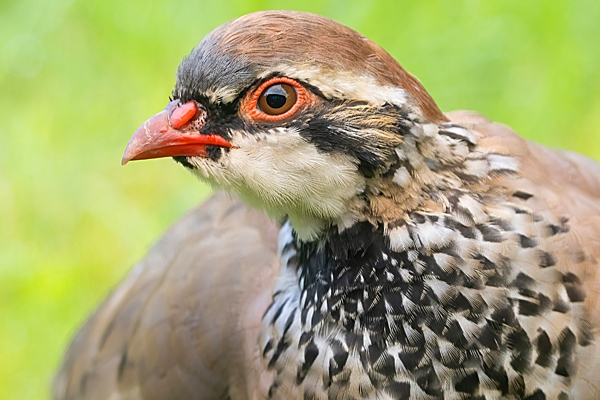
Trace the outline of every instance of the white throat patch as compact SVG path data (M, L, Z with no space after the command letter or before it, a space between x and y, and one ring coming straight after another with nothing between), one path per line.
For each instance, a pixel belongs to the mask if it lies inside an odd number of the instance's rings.
M198 168L194 172L199 178L218 188L233 191L243 200L255 208L264 210L273 218L280 220L287 215L300 239L314 239L327 221L337 220L349 211L356 196L364 190L365 180L357 169L358 161L351 156L339 153L327 153L320 151L312 144L300 136L299 132L292 128L275 128L265 132L251 135L238 131L233 131L231 141L234 147L225 153L216 161L199 157L189 158L191 164Z

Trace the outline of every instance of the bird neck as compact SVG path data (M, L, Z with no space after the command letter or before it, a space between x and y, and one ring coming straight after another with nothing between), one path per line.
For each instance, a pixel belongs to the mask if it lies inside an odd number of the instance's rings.
M302 290L309 292L308 298L313 299L322 297L323 293L316 294L324 288L329 288L333 293L350 292L356 290L362 290L373 283L386 280L385 271L392 260L387 256L389 249L385 239L383 225L374 225L369 222L365 221L356 223L351 227L341 231L334 227L325 230L318 240L309 242L297 242L298 262L298 274L301 282Z
M499 188L491 194L486 180L489 174L501 173L508 177L515 163L507 157L480 151L471 132L462 127L450 124L440 125L414 125L396 152L398 157L395 163L386 171L367 179L366 189L346 215L325 225L316 239L304 240L295 234L297 277L301 293L301 308L314 316L319 315L343 324L368 323L376 333L386 312L385 306L397 301L406 308L405 300L420 294L425 276L453 285L455 276L445 271L447 261L456 250L453 246L455 231L467 231L478 222L490 219L483 207L484 202L495 203L505 196ZM380 298L384 294L392 300L383 303Z
M325 220L307 212L311 208L303 207L300 214L289 212L287 216L299 239L305 241L312 241L331 236L333 230L343 231L363 221L367 221L374 225L383 225L392 224L407 220L411 213L419 212L443 214L448 212L452 197L456 197L456 192L486 192L488 174L494 172L492 167L507 169L514 163L510 160L492 161L488 159L489 155L479 149L475 135L471 131L452 123L436 124L424 121L404 120L402 131L402 141L385 159L380 160L381 167L374 169L359 169L356 174L361 176L362 185L359 192L339 202L345 204L340 213Z
M387 256L388 252L382 225L374 225L366 221L357 223L351 227L340 232L335 226L324 230L318 240L308 242L294 241L297 259L296 264L296 274L301 295L300 304L302 325L314 326L326 321L342 324L346 330L353 330L358 316L364 313L363 307L370 307L363 299L369 288L398 284L390 281L389 276L396 261Z

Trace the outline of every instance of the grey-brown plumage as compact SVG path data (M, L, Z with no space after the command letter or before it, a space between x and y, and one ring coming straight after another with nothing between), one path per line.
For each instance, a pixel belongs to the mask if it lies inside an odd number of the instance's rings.
M55 384L55 398L211 398L256 399L264 398L493 399L591 399L600 398L598 330L600 326L600 165L577 154L550 150L522 139L509 129L468 111L443 115L422 86L378 46L345 27L315 15L290 12L262 12L243 17L212 32L180 66L172 104L141 127L128 146L123 161L170 155L200 178L232 193L271 216L281 227L276 241L274 225L235 202L229 204L220 194L176 226L107 301L76 337ZM255 100L277 85L289 85L268 100L270 109ZM294 90L291 106L278 113L288 90Z
M229 392L229 380L234 380L241 390L256 379L258 356L253 341L257 340L261 311L267 306L278 268L276 261L277 228L264 217L222 194L217 194L173 226L105 301L77 335L65 357L63 367L55 379L54 398L66 399L222 399Z

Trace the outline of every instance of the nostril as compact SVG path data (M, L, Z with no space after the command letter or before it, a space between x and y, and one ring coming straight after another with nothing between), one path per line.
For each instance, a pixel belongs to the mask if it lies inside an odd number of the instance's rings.
M170 120L170 124L173 128L178 129L187 123L192 120L198 111L198 107L194 101L190 101L176 108L171 115Z

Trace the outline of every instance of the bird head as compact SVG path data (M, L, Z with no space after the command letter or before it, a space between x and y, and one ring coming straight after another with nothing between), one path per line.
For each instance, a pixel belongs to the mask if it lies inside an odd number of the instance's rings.
M368 193L381 192L375 182L394 173L401 161L401 147L415 126L440 123L447 120L417 79L408 73L381 47L351 29L324 17L301 12L268 11L250 14L225 24L208 34L179 66L171 101L164 110L144 123L130 140L123 157L123 164L135 160L170 156L214 187L235 193L243 200L279 220L288 218L300 238L313 239L325 225L352 223L369 208Z

